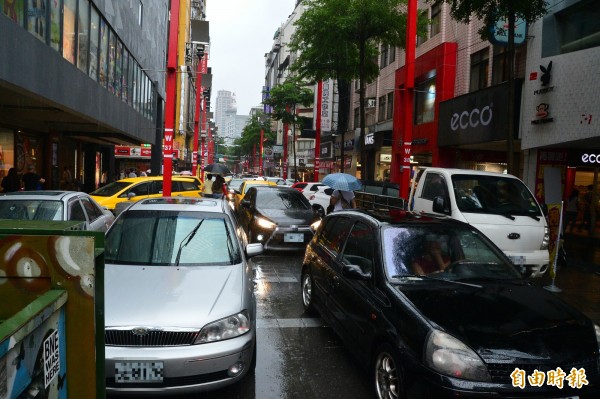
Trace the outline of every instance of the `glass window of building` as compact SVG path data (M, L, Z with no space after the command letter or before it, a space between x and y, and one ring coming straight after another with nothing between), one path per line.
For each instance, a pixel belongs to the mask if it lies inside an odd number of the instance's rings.
M560 44L560 54L562 54L585 49L600 46L600 9L597 0L581 1L561 11L556 13L556 19L558 26L558 32Z
M108 81L108 89L110 93L115 94L115 84L114 86L115 78L115 61L116 55L117 39L116 35L112 29L110 29L109 43L108 66L108 73L107 77Z
M25 27L25 10L23 6L23 1L14 1L10 2L6 0L0 2L0 8L2 11L2 13L22 27Z
M128 51L124 47L123 52L123 59L122 80L121 78L122 84L122 100L128 104L128 95L129 89L128 85L129 79L128 81L129 75L129 68L130 56Z
M92 6L91 11L90 36L89 65L89 75L93 80L97 81L98 77L98 62L99 40L99 15L96 9Z
M78 17L78 43L77 66L80 70L86 73L88 72L89 48L89 37L90 33L89 20L89 11L90 5L88 0L79 0Z
M134 78L135 74L135 61L131 54L129 54L128 80L127 84L128 96L127 101L129 105L133 105L134 86L135 82Z
M380 68L384 68L388 63L388 46L384 44L383 43L380 47Z
M75 63L75 58L76 50L75 43L76 39L75 32L76 16L77 0L64 0L63 5L63 57L74 65Z
M434 77L417 84L415 88L415 124L418 125L434 121L435 113L436 80L434 75Z
M386 119L388 120L393 118L393 116L394 92L391 92L387 94L386 113Z
M100 23L100 40L99 63L99 67L98 71L99 81L100 85L106 88L108 80L108 68L109 36L109 28L105 20L101 18Z
M430 38L434 36L439 33L440 33L441 29L441 8L442 2L437 2L432 5L431 9L430 26Z
M61 27L61 12L62 14L61 3L58 1L50 1L50 45L55 51L60 51Z
M389 58L388 64L390 64L394 62L395 60L396 51L396 47L390 44L388 54L388 60Z
M471 92L479 90L484 88L488 86L489 49L487 48L472 54L471 56L470 79L470 90Z
M386 96L384 95L385 96L380 96L378 100L379 101L378 108L378 121L380 122L385 120L386 118L385 112L386 110Z
M504 82L508 80L508 52L506 47L502 46L494 46L493 49L492 79L492 85L498 84Z
M121 41L117 38L116 43L115 68L114 84L115 90L115 95L119 98L121 98L122 92L121 88L122 78L122 63L123 59L122 55L123 51L123 46Z
M46 1L40 0L29 0L26 2L27 12L27 30L40 40L45 43L46 41L46 24L47 16Z

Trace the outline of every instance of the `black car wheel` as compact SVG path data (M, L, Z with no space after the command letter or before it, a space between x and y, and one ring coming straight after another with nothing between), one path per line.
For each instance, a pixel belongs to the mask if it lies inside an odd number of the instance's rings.
M302 301L305 312L310 313L314 313L313 298L313 282L311 274L306 270L302 271L301 283Z
M398 358L397 353L390 345L384 344L378 348L373 364L376 394L378 399L393 399L404 398L404 383Z

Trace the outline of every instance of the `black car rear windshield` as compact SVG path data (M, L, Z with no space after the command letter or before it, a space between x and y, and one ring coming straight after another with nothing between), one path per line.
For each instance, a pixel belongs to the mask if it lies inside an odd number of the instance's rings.
M310 209L310 204L302 194L295 190L286 190L267 189L263 190L258 190L257 194L256 207L263 209Z
M106 263L117 264L150 265L177 265L181 266L204 265L231 265L241 262L241 255L235 233L225 215L206 214L199 212L154 211L130 211L123 215L107 233L105 259Z

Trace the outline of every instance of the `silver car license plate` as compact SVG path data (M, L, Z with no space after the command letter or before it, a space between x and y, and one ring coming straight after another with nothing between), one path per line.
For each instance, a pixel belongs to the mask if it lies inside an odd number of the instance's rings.
M155 361L151 362L115 362L115 383L121 383L154 382L159 383L163 381L163 375L164 365L162 361Z
M284 242L303 242L304 240L304 234L302 233L285 233L284 236Z

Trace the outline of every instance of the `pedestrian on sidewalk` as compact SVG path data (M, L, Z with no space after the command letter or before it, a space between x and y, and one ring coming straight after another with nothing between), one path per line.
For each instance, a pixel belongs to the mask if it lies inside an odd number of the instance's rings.
M35 171L35 167L31 164L28 168L28 172L22 176L22 180L24 184L24 191L42 190L43 188L42 184L45 183L45 179L38 175Z
M593 185L588 185L587 188L588 191L584 194L583 202L583 206L584 210L583 215L582 228L587 231L591 233L591 220L592 216L593 196Z
M1 183L3 190L2 192L15 192L21 190L21 182L17 172L14 167L9 169L8 173L3 179Z
M574 230L576 226L579 206L579 192L577 189L573 189L569 198L566 209L565 216L565 225L564 232L570 232Z

